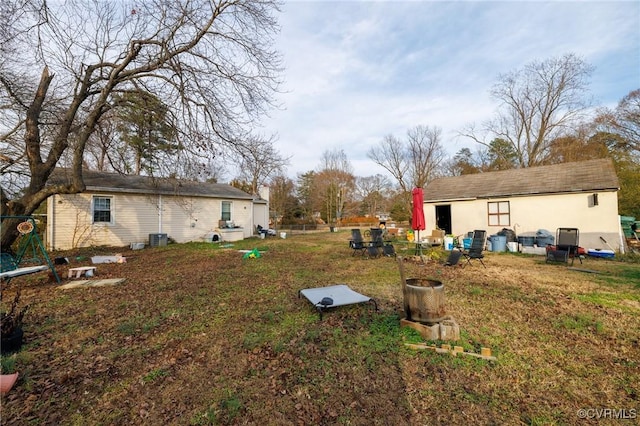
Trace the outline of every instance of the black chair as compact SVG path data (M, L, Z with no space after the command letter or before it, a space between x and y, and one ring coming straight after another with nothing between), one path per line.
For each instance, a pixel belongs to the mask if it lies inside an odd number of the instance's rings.
M380 248L372 243L369 243L366 249L366 251L368 258L376 258L382 256Z
M576 228L558 228L556 235L556 244L555 249L549 250L547 252L546 262L553 261L560 261L568 264L570 257L571 261L572 266L576 256L579 258L581 265L582 263L582 259L579 255L578 251L579 245L579 230Z
M453 266L457 265L463 254L462 253L459 249L455 248L453 249L452 249L447 259L444 264L444 266Z
M381 256L384 252L384 246L385 244L383 238L383 230L379 228L371 228L370 231L371 236L371 240L368 244L368 248L367 251L370 257L376 257Z
M390 243L385 243L383 247L383 252L384 256L390 257L394 257L396 256L396 252L394 246Z
M470 248L461 252L467 261L467 264L471 264L471 260L478 260L486 269L486 266L483 261L484 256L482 252L483 252L485 246L486 240L486 230L474 230L472 242Z
M371 230L370 228L371 238L371 242L377 246L377 247L381 247L384 245L383 234L383 230L378 228L372 228Z
M352 257L358 251L362 256L367 250L369 244L364 242L360 229L351 229L352 236L349 242L349 246L353 250Z

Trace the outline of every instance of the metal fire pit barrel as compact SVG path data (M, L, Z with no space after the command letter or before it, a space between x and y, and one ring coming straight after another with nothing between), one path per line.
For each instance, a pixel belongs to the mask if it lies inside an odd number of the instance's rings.
M446 314L445 309L445 303L444 286L442 282L436 280L421 278L408 278L406 281L404 296L405 307L409 309L408 316L410 320L423 323L430 324L438 323L443 320Z

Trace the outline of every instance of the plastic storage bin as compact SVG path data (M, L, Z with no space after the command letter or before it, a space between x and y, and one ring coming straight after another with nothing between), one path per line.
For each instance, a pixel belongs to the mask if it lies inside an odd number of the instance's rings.
M491 238L491 243L492 251L495 252L502 252L506 251L507 236L497 235L493 235L489 238Z

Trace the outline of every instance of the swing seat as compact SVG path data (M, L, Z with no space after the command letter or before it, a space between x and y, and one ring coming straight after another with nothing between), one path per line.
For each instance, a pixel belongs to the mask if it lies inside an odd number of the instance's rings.
M18 276L31 274L48 270L50 266L46 265L38 265L34 266L18 267L18 264L11 254L7 253L0 253L0 280L10 279Z
M35 220L29 216L0 216L0 222L4 227L7 220L7 225L15 220L21 220L17 225L17 229L20 235L17 240L18 246L15 257L8 252L0 253L0 281L5 281L8 283L12 278L44 271L51 270L52 275L59 284L61 282L60 278L39 237L37 232ZM30 258L25 257L26 252L30 247L34 257Z

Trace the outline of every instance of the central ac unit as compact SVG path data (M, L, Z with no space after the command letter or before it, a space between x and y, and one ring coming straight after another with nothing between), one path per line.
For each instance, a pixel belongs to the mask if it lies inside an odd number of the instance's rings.
M155 234L149 234L149 246L151 247L166 246L168 238L167 239L167 234L157 233Z

